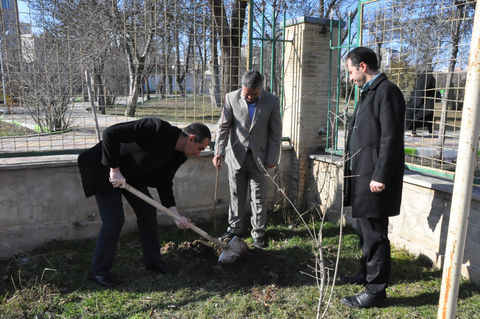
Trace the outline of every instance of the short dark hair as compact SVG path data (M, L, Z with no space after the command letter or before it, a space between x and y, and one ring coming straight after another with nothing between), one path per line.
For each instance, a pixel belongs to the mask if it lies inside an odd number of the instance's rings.
M182 129L182 134L185 136L194 135L195 137L195 142L197 143L201 143L203 142L205 138L207 138L211 141L211 133L209 128L205 125L201 123L193 123Z
M371 71L377 71L378 69L378 60L376 55L374 51L369 48L365 47L357 47L349 52L347 55L347 60L350 59L352 67L353 66L358 67L358 65L362 62L364 62L368 67Z
M252 69L245 72L244 73L242 77L242 86L246 87L246 88L254 90L263 87L263 76L258 70Z

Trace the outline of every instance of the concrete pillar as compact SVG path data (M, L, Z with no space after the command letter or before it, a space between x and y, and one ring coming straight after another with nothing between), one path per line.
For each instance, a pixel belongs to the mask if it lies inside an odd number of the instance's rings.
M330 38L330 22L326 19L307 17L299 17L286 22L285 40L291 40L285 44L284 79L284 102L283 125L283 136L290 138L294 151L294 158L291 171L290 186L293 191L290 195L292 199L296 199L296 204L302 206L304 199L305 189L307 184L308 160L308 155L325 148L326 138L325 134L327 125L328 105L329 70ZM332 85L335 89L337 69L337 50L334 49L332 59L333 65L331 69ZM337 31L334 31L332 43L337 44Z

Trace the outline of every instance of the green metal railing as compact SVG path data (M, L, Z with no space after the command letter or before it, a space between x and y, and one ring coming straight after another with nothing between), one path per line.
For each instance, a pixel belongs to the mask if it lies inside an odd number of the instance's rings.
M278 11L276 5L272 5L272 25L270 38L266 37L265 32L265 28L266 10L265 6L262 6L261 15L261 37L253 37L254 30L253 21L254 9L253 0L249 0L249 20L248 25L249 29L248 32L249 37L248 46L248 62L247 69L251 69L253 66L253 57L254 47L253 40L260 41L260 60L259 71L263 74L265 74L264 69L264 60L265 42L269 42L272 48L271 52L270 71L269 80L271 92L273 94L279 94L280 99L281 113L283 117L283 113L284 69L283 67L285 54L285 43L293 41L285 39L286 17L286 12L283 11L282 35L281 39L277 39L276 33L277 27L277 19ZM275 85L276 72L275 67L277 58L276 53L277 45L282 44L281 51L281 64L282 66L279 81L280 85L279 89L278 93Z
M411 69L407 63L403 69L392 65L406 56L414 58L417 52L409 47L401 36L389 38L383 38L384 34L377 40L378 32L391 32L394 19L398 20L389 2L378 0L358 0L357 5L358 13L357 17L356 34L352 40L352 22L349 17L347 24L347 40L345 45L341 43L341 32L342 26L340 21L330 21L330 42L328 92L328 120L326 134L327 138L325 152L337 155L343 155L344 145L340 145L342 124L347 127L347 114L351 113L350 98L354 97L352 105L356 106L359 91L356 86L349 87L349 80L342 81L343 74L348 77L347 71L341 70L341 56L352 48L363 45L377 49L381 46L383 50L390 48L397 49L395 59L389 57L391 63L385 65L383 70L401 88L407 101L412 89L405 84L411 74L415 74L415 68ZM405 152L406 156L406 168L413 171L453 181L454 175L455 162L444 161L443 156L444 148L439 149L443 157L439 158L429 155L428 150L437 150L437 145L432 145L428 140L423 138L415 140L407 135ZM455 119L451 125L452 131L448 137L452 140L454 151L459 147L455 145L456 133L459 129L458 122L462 119ZM443 47L439 47L431 50L441 62L448 64L449 60L435 52L439 52ZM441 12L454 11L455 4L441 3ZM405 23L395 29L396 33L406 32L410 29L400 30ZM446 98L447 102L458 104L462 102L451 98ZM474 184L480 184L480 180L478 171L474 180ZM337 40L335 44L334 36L334 27L338 28ZM442 89L441 85L437 79L437 89ZM442 21L447 27L450 20ZM419 17L413 16L411 21L416 21ZM457 90L461 91L463 89L459 83ZM469 17L463 17L467 25ZM442 71L438 71L437 77L442 75ZM434 125L439 123L433 118ZM458 110L450 111L455 114ZM410 5L415 6L413 0ZM344 143L347 136L343 136ZM401 2L397 6L402 7Z
M333 121L329 121L327 124L327 134L326 151L333 154L342 155L343 153L343 149L339 149L338 144L339 121L340 111L341 76L342 72L341 68L342 50L349 50L350 48L358 46L358 44L352 44L351 31L351 26L352 22L349 16L347 24L347 35L348 43L342 46L342 21L330 19L330 39L329 43L330 47L329 58L329 68L328 91L328 110L327 119L332 119L332 91L333 53L335 49L337 53L337 60L336 62L337 72L335 94L335 111ZM334 26L337 28L337 41L336 45L333 45ZM345 103L348 107L348 98L347 93L345 93ZM348 91L348 81L346 81L346 92Z

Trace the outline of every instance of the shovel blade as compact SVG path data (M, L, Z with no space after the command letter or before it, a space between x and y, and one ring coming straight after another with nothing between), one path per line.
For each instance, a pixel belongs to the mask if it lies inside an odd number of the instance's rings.
M248 248L247 244L241 238L237 236L234 236L228 243L227 248L223 249L219 257L218 262L226 264L227 263L232 263L234 262L246 252Z

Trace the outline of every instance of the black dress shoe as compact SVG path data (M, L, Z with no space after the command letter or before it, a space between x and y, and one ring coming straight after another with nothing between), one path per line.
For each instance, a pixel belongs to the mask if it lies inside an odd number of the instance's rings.
M354 276L346 276L341 278L340 281L345 284L351 284L366 285L366 276L362 273L360 273Z
M265 238L266 237L256 237L258 238L254 238L253 241L255 247L261 249L266 248L268 246L266 241Z
M165 263L161 260L154 263L152 263L146 264L146 269L154 271L159 272L163 274L170 274L174 275L178 274L178 269L170 266Z
M96 275L89 271L89 275L88 276L89 280L90 280L102 286L107 287L113 287L117 285L117 284L113 279L111 275L112 274L102 275Z
M369 308L378 305L380 301L386 300L386 293L385 291L375 294L371 294L365 290L360 293L356 295L345 297L342 299L342 303L347 305L351 307L360 308Z

